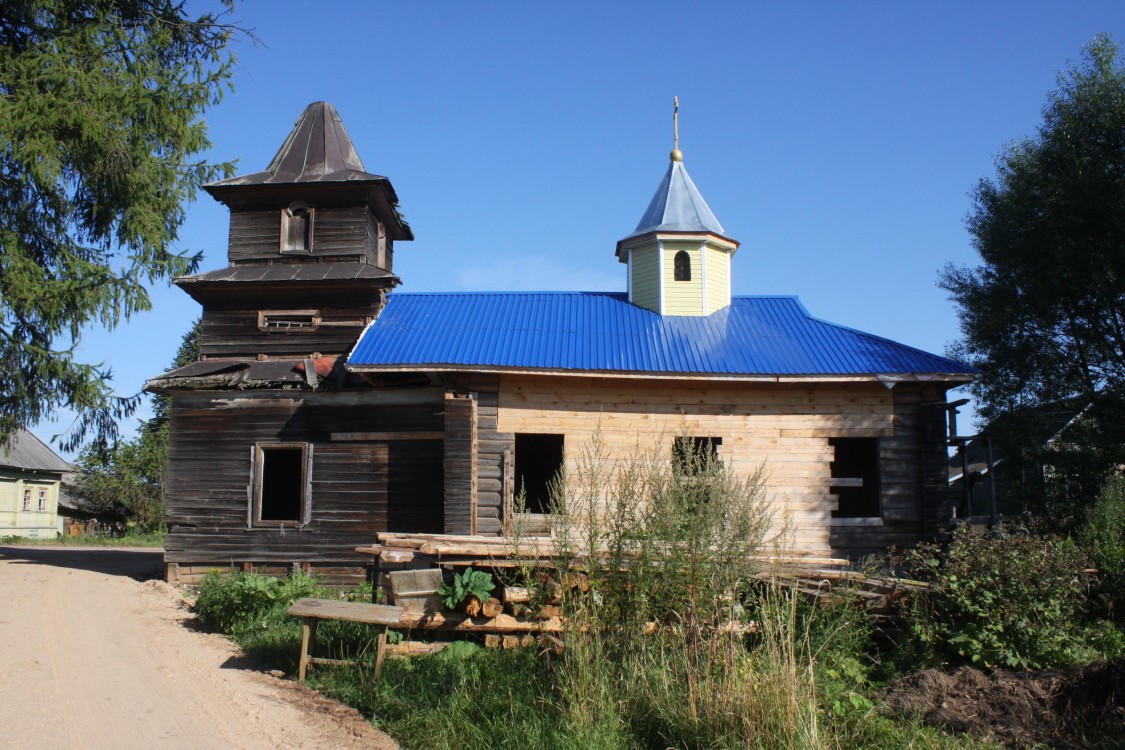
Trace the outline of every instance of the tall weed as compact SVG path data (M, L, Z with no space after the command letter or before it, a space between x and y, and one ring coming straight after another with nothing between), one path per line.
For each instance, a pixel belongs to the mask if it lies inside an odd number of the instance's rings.
M812 643L792 588L763 578L763 553L779 551L780 535L770 530L773 518L765 498L761 472L741 478L705 451L678 459L658 453L611 464L598 434L574 461L572 473L559 478L554 499L554 537L562 579L580 576L589 586L562 586L562 604L567 624L558 679L561 718L576 731L621 728L648 747L820 748L829 746L819 718Z
M1097 501L1090 509L1086 519L1078 534L1079 541L1087 551L1098 571L1093 603L1119 625L1125 626L1125 477L1115 477L1109 481Z

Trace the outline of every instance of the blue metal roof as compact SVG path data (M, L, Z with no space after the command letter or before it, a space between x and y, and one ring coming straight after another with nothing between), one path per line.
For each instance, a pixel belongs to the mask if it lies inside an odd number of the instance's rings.
M964 364L879 337L812 318L796 297L734 297L731 305L706 317L664 316L629 303L625 294L592 292L503 293L394 293L375 322L369 326L348 358L349 367L362 370L415 368L505 369L682 375L755 376L946 374L967 381L978 371Z
M634 232L624 239L652 232L707 232L724 236L725 231L694 184L682 162L673 160Z

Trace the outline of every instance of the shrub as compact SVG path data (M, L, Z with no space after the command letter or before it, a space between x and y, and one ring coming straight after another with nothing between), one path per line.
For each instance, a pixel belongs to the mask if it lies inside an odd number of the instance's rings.
M943 666L967 664L987 667L1000 666L1020 669L1053 667L1073 663L1088 655L1079 627L1088 589L1087 560L1080 548L1070 540L1003 530L995 537L978 533L968 526L958 527L944 550L936 544L922 544L905 556L910 576L929 582L929 590L916 596L908 625L922 659Z
M254 620L275 607L286 609L298 598L316 595L321 588L315 578L302 574L295 575L282 579L262 575L252 572L240 572L225 576L218 571L209 571L202 580L195 608L201 622L207 626L229 633L236 634Z
M1105 614L1120 624L1125 624L1125 477L1116 477L1108 482L1099 498L1089 511L1084 524L1079 531L1079 541L1087 551L1098 572L1094 601L1100 606Z

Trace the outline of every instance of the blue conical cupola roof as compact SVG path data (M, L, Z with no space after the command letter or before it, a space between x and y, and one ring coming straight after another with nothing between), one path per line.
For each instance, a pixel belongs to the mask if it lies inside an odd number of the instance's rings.
M709 207L692 180L681 160L673 159L646 210L633 233L624 239L652 232L671 232L710 233L725 236L724 229Z

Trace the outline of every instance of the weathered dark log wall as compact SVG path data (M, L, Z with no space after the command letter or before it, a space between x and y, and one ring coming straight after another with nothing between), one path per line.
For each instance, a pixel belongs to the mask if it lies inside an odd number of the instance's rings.
M892 546L900 548L911 547L923 538L931 538L940 530L948 527L952 506L948 485L947 452L945 444L945 411L937 405L945 401L945 389L935 384L900 383L891 391L894 398L894 435L879 439L880 481L883 514L881 526L832 526L831 543L834 554L860 559L869 555L884 553Z
M361 572L370 559L355 553L354 547L373 543L377 532L397 527L413 531L441 531L443 441L439 440L367 440L341 435L354 432L433 433L442 429L441 391L414 389L391 393L285 395L254 393L180 395L173 398L167 503L168 534L165 543L165 562L179 566L181 571L249 564ZM251 469L251 450L256 442L307 442L312 446L311 519L301 528L252 528L248 523L248 487Z
M200 349L201 354L208 357L252 357L258 354L270 356L306 356L317 351L323 355L347 353L353 347L363 330L367 320L378 313L378 305L369 304L363 307L346 309L319 307L301 307L301 300L287 301L288 310L309 309L318 311L322 324L315 329L265 330L259 329L259 312L263 310L277 310L276 306L251 309L206 309L202 315Z
M477 403L474 395L447 393L445 400L445 455L444 462L445 492L444 515L446 534L472 534L476 532L477 454Z
M312 250L308 257L346 257L365 256L374 262L376 237L374 220L367 205L343 207L312 207L314 211L312 235ZM232 264L283 257L280 252L281 208L276 209L231 211L229 238L229 259ZM286 254L286 257L299 257L301 254Z
M455 391L474 393L476 401L476 530L478 534L500 535L503 528L503 458L505 450L514 450L514 433L497 433L497 416L499 377L495 375L460 373L448 377L449 387Z

